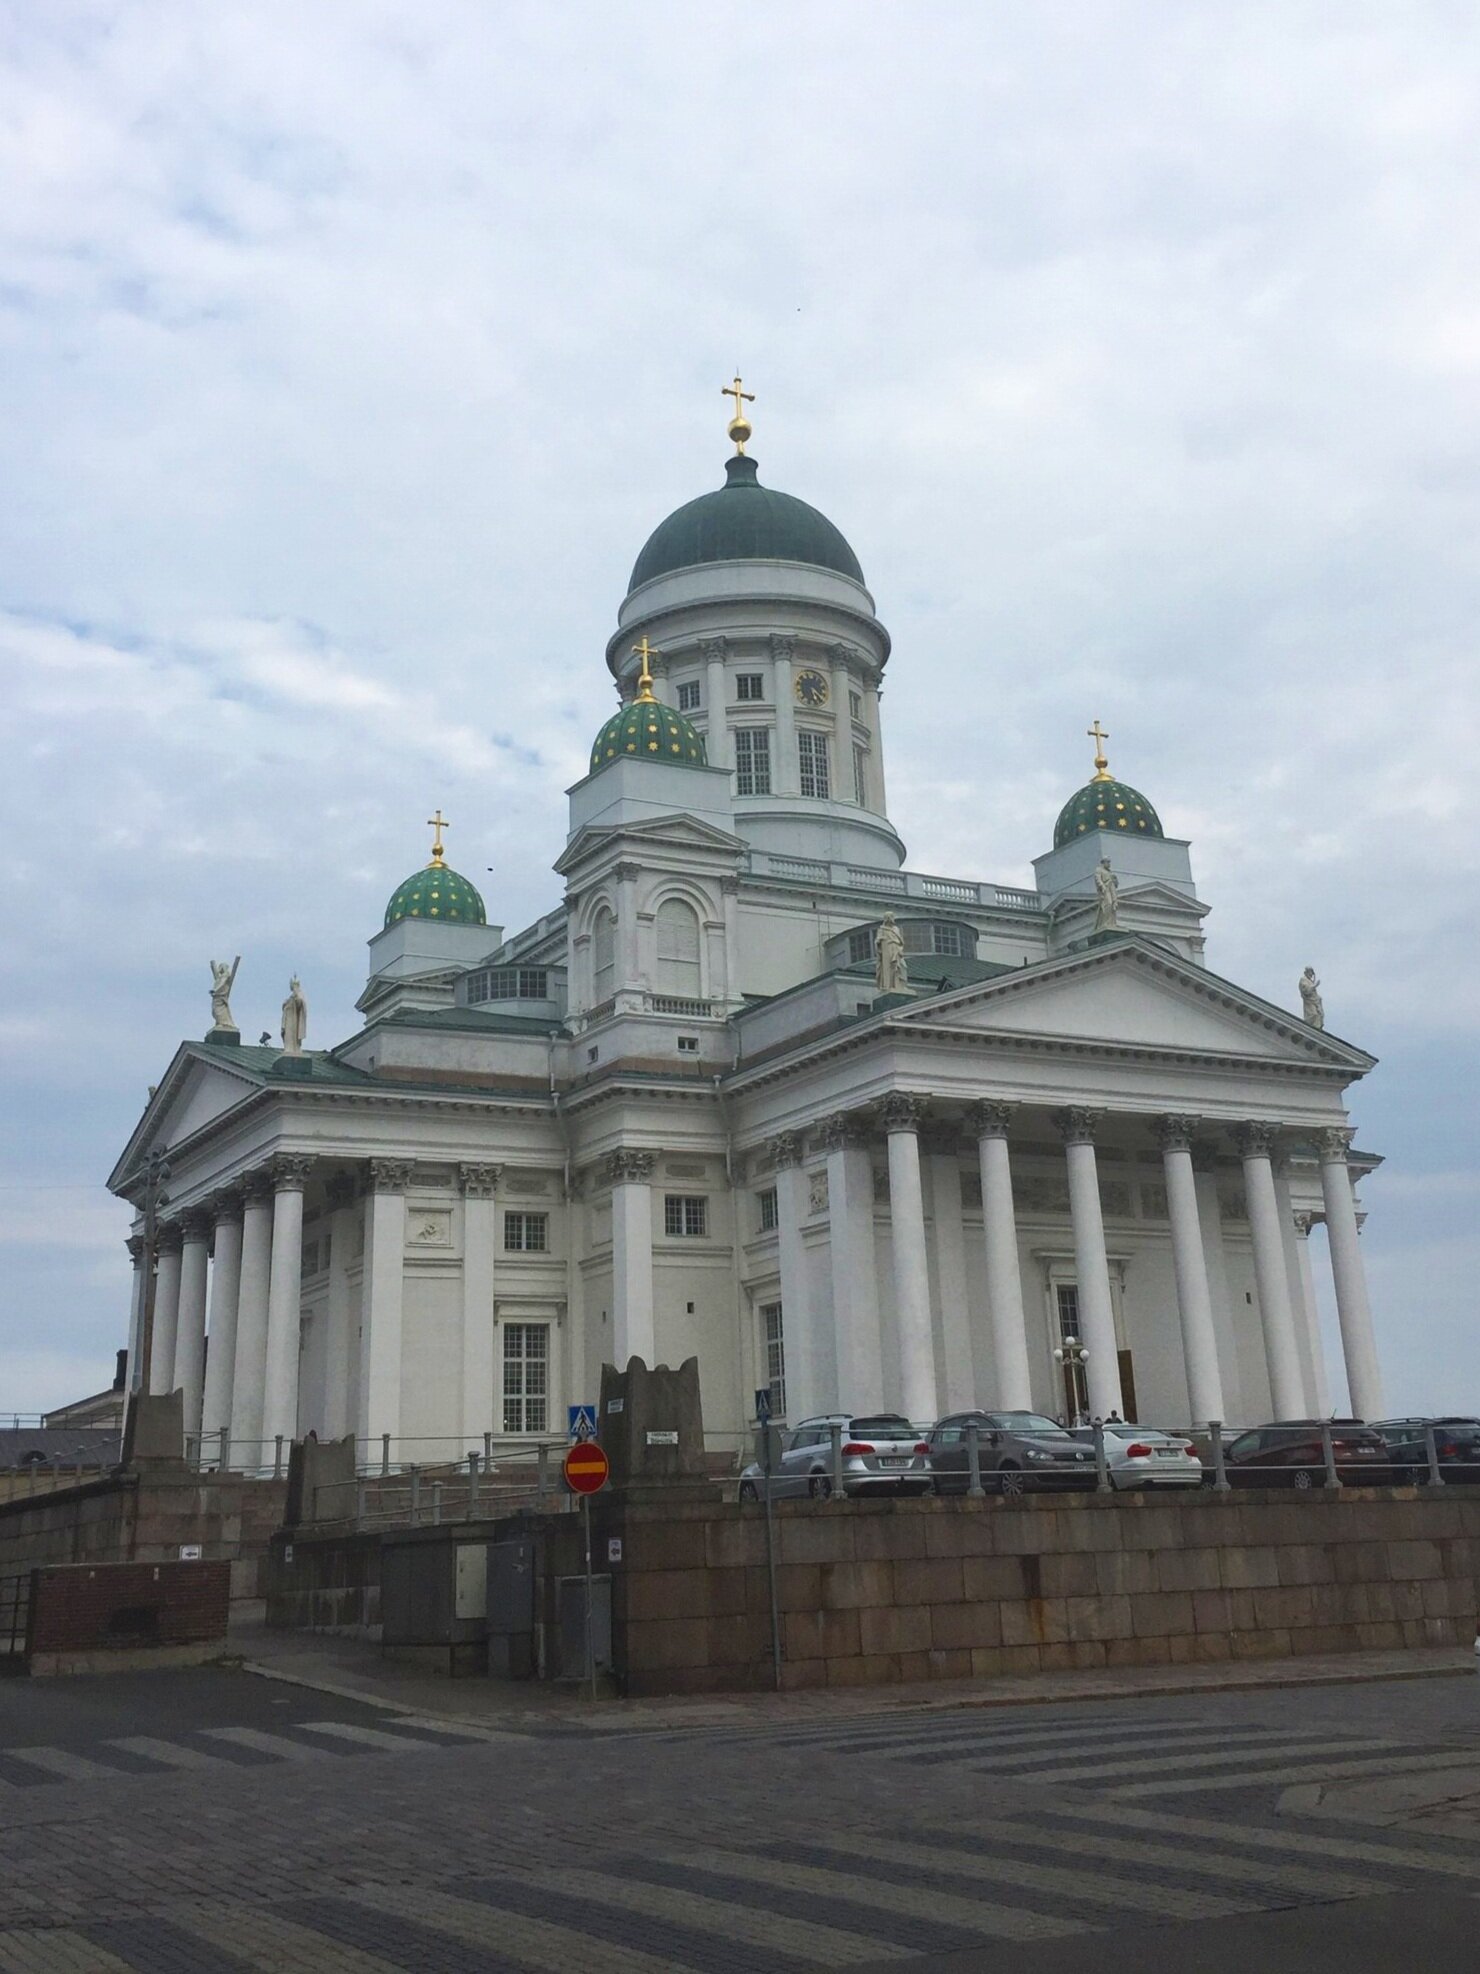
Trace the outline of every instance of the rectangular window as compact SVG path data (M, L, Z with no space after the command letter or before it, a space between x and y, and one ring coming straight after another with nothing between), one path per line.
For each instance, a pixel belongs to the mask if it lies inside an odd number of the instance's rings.
M776 1188L769 1188L758 1193L759 1215L759 1228L761 1232L775 1231L778 1226L778 1196Z
M855 745L853 752L855 799L860 806L867 806L867 750Z
M468 978L467 998L470 1005L494 1001L521 1000L543 1000L548 998L548 970L536 968L502 967L475 971Z
M549 1431L549 1328L548 1324L510 1323L503 1326L503 1432L517 1434L542 1434Z
M1079 1309L1077 1284L1058 1284L1056 1292L1057 1311L1061 1336L1079 1336Z
M966 927L944 922L936 922L932 927L932 946L935 953L944 955L973 957L975 950L975 937Z
M698 681L683 681L677 686L677 700L678 710L688 712L697 709L700 704L700 685Z
M765 1369L770 1394L772 1415L776 1418L785 1418L786 1408L783 1325L783 1305L779 1300L762 1305L760 1312L764 1327Z
M672 1237L701 1238L707 1236L707 1198L703 1196L666 1195L665 1200L665 1235Z
M800 792L805 797L827 799L830 795L830 771L828 741L826 734L802 728L797 734L800 786Z
M861 723L863 719L863 704L861 695L855 691L850 691L849 698L851 715L854 720Z
M677 1049L679 1053L697 1054L699 1050L699 1040L697 1036L686 1036L680 1035L677 1039Z
M736 753L736 791L738 795L769 795L771 791L770 734L766 728L736 728L734 734Z
M742 702L762 702L764 698L764 680L762 674L739 674L736 679L736 699Z
M509 1211L504 1214L504 1245L507 1252L548 1252L548 1214L544 1212Z
M874 959L875 952L873 931L867 928L850 932L849 937L849 963L853 965L868 963Z

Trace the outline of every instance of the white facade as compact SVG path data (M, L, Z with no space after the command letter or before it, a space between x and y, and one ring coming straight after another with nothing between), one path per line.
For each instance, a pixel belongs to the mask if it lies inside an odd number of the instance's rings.
M904 1409L920 1423L971 1403L1121 1413L1163 1423L1250 1422L1330 1410L1307 1237L1326 1223L1352 1404L1376 1416L1382 1403L1352 1181L1377 1161L1352 1155L1344 1094L1373 1058L1209 973L1186 843L1094 828L1035 860L1036 890L912 873L887 813L879 687L890 643L861 582L807 563L754 559L705 563L657 576L625 599L607 662L629 691L638 636L657 649L655 692L706 737L708 768L617 757L572 788L561 903L526 931L402 920L373 938L362 1030L335 1048L296 1059L218 1039L182 1045L112 1176L113 1189L141 1204L149 1155L168 1154L170 1201L157 1264L149 1390L185 1389L187 1431L229 1437L233 1465L262 1463L279 1435L390 1437L394 1460L458 1456L494 1436L559 1433L566 1404L594 1398L603 1361L699 1359L707 1427L733 1445L766 1384L791 1418L833 1407ZM880 997L870 954L884 912L895 913L910 949L910 993ZM1094 869L1104 855L1120 881L1118 930L1094 934ZM1070 1330L1089 1346L1088 1393L1067 1390L1053 1351ZM133 1358L145 1309L136 1226Z

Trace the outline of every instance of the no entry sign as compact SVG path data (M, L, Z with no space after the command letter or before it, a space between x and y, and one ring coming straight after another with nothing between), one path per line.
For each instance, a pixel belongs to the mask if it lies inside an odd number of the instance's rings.
M577 1495L590 1495L600 1491L609 1478L610 1464L607 1455L597 1442L589 1440L573 1444L564 1456L563 1471L566 1486Z

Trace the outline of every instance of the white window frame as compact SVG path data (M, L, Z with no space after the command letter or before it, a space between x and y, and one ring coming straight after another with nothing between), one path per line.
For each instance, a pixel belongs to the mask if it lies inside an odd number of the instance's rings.
M736 676L736 702L750 704L765 703L764 673L741 673Z
M678 710L686 713L699 709L701 702L701 688L699 680L686 680L678 683L676 690Z
M818 729L798 728L796 734L798 757L799 789L803 798L830 800L832 781L829 736Z
M544 1254L550 1252L549 1239L550 1216L548 1211L521 1209L508 1209L503 1214L504 1251L510 1253L535 1253ZM527 1237L536 1230L539 1238L532 1241ZM517 1230L518 1238L513 1238Z
M867 775L868 749L856 743L853 748L854 784L855 800L860 807L868 807L868 779Z
M740 726L733 729L736 755L736 794L743 796L768 795L772 793L771 737L769 728Z
M770 1394L773 1418L784 1419L786 1415L786 1392L784 1306L780 1297L758 1304L759 1339L764 1379Z
M526 1437L550 1432L552 1370L554 1355L552 1332L554 1325L547 1321L502 1320L500 1324L499 1360L500 1372L500 1415L503 1433Z
M666 1194L664 1200L664 1230L666 1238L687 1239L701 1239L708 1238L708 1195L678 1195Z
M779 1227L779 1206L778 1189L773 1187L763 1189L757 1194L758 1208L758 1229L762 1234L777 1231Z

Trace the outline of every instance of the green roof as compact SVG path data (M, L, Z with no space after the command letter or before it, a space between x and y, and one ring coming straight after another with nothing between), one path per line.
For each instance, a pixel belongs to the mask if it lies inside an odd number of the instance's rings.
M678 766L704 768L707 764L704 740L686 717L651 698L639 698L628 702L600 731L591 749L590 770L593 774L618 757L634 757Z
M407 918L436 920L440 922L481 926L486 924L485 908L479 893L469 881L444 864L436 861L400 884L385 910L385 927Z
M667 517L648 539L634 566L628 592L670 571L712 563L754 559L787 561L827 568L863 583L861 566L845 538L829 519L803 501L758 484L756 462L751 456L737 455L726 462L726 487L694 499Z
M1097 776L1072 796L1059 815L1054 830L1054 847L1058 848L1093 830L1161 838L1164 834L1159 818L1150 802L1136 790L1111 778Z

